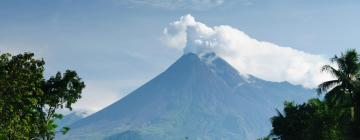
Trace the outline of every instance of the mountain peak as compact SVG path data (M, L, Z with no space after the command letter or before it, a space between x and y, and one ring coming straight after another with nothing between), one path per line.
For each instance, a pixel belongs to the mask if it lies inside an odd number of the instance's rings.
M241 76L237 70L220 57L213 53L208 53L201 55L190 53L186 53L173 64L169 68L159 75L120 100L102 110L71 125L71 131L60 139L93 139L97 140L109 138L124 139L132 139L142 137L148 140L162 140L181 139L188 136L194 139L225 139L229 140L246 139L254 139L266 135L270 129L270 124L268 120L275 113L273 108L279 108L285 99L299 100L304 98L298 93L309 93L310 91L299 87L263 81L252 76L246 77Z
M219 57L213 52L209 52L211 53L205 53L200 55L199 58L204 62L208 64L212 64L213 61Z
M241 73L220 57L216 55L217 54L213 52L210 52L206 53L197 54L193 53L187 53L185 54L173 65L170 68L177 64L177 62L181 62L185 64L185 66L178 66L181 67L192 67L194 66L189 64L199 63L208 69L217 76L222 78L226 82L228 86L233 87L244 84L245 83L253 83L261 79L258 79L251 75ZM174 68L177 69L179 68Z
M206 53L200 54L190 53L186 53L171 66L170 67L170 68L174 66L179 64L180 63L184 63L188 65L184 67L190 67L194 66L189 64L193 64L198 63L203 63L202 65L204 64L208 66L211 66L214 60L219 58L218 57L215 53ZM219 59L221 59L220 57Z

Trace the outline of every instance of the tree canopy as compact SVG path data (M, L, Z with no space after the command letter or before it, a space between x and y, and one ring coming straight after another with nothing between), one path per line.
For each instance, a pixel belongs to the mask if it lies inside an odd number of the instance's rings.
M278 111L278 115L271 118L273 128L271 133L268 138L286 140L300 140L305 139L310 140L314 139L319 140L357 140L360 136L360 62L359 55L356 50L351 49L342 54L341 52L340 56L335 55L331 60L335 65L324 65L321 70L321 71L330 73L334 78L333 80L325 81L319 85L317 90L319 94L325 94L325 98L323 100L317 99L312 99L303 104L295 104L287 101L283 111Z
M80 78L75 71L67 70L63 73L59 72L47 79L44 78L44 69L45 61L42 59L35 59L33 53L26 53L13 56L7 53L0 55L0 135L0 139L7 139L11 140L16 139L20 140L41 139L53 139L55 135L57 126L55 123L55 119L61 119L63 116L56 111L60 109L66 108L71 110L74 103L81 98L81 93L85 86L84 82ZM63 127L60 131L64 133L70 129L65 127Z

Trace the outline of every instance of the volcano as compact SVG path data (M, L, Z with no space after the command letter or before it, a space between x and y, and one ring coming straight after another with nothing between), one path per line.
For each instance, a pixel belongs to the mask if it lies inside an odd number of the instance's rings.
M199 55L191 53L186 53L165 71L125 97L102 110L72 124L70 132L66 135L57 137L57 139L88 140L173 140L191 139L198 140L252 140L268 135L271 129L271 125L270 118L277 113L274 109L282 109L282 105L285 100L299 102L303 102L315 95L314 89L306 89L299 85L293 85L287 82L272 82L263 80L250 75L241 74L224 60L213 53L209 53L205 55Z

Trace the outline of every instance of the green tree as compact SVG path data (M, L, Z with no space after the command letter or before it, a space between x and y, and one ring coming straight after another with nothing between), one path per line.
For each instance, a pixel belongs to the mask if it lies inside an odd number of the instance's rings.
M336 54L332 59L331 57L331 62L335 63L337 69L329 65L324 65L321 70L332 74L335 78L334 80L326 81L319 85L318 92L319 94L326 93L325 100L330 103L330 105L338 106L339 105L351 106L355 98L355 93L354 95L355 87L355 83L357 83L359 76L360 69L359 64L359 56L355 49L351 49L344 53L341 54L339 58Z
M356 50L352 49L343 53L339 56L335 55L331 60L335 65L334 66L328 65L323 66L321 70L331 74L336 78L333 80L327 81L319 85L318 90L319 94L325 93L325 97L323 101L316 99L311 99L306 103L298 105L289 102L285 103L285 107L282 114L279 110L277 115L272 118L272 123L273 129L271 135L277 139L287 140L308 139L308 140L315 139L324 140L328 139L337 140L357 140L360 136L360 91L360 77L359 56Z
M54 138L56 131L55 119L61 119L62 115L55 112L59 109L66 108L72 110L71 106L81 97L82 90L85 86L84 82L80 79L75 71L68 70L62 74L59 72L46 81L44 77L44 60L35 59L33 53L25 53L14 56L9 55L11 54L1 54L0 57L0 133L0 139L7 139L11 140L16 139L23 140L34 139L43 139L49 140ZM65 127L66 128L61 129L64 133L70 129Z
M335 55L331 60L335 63L337 68L327 65L322 68L322 70L330 73L336 78L333 80L327 81L319 85L318 89L319 93L326 92L325 99L328 103L334 107L340 108L344 110L350 109L351 111L352 127L353 125L352 131L353 137L360 137L360 84L359 80L360 76L359 55L355 49L351 49L344 53L342 53L339 57Z
M273 128L271 134L274 139L289 140L330 140L339 140L343 138L343 133L341 130L339 123L339 119L335 117L333 110L330 110L326 104L318 99L312 99L305 103L296 106L293 102L286 102L285 105L284 111L282 114L279 110L277 115L271 118Z

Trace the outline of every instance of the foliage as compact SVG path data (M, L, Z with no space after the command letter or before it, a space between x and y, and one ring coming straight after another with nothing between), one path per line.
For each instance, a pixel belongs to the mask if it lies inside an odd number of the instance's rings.
M337 106L351 106L353 101L352 99L356 96L354 94L355 86L355 82L356 84L359 80L360 69L359 64L359 56L356 51L352 49L353 50L348 50L345 54L343 53L342 52L339 58L336 54L332 59L331 57L331 61L335 63L338 68L338 69L335 68L329 65L324 65L321 70L329 73L335 77L335 79L334 80L326 81L319 85L318 92L320 94L324 92L326 93L325 97L325 101L326 101L330 104L328 105Z
M334 140L338 140L345 136L342 130L342 124L348 123L349 118L345 118L350 115L339 116L334 112L338 111L329 108L326 104L318 99L311 99L307 103L296 105L291 102L286 102L285 105L284 112L282 113L278 110L278 115L273 117L272 120L273 129L271 135L276 136L277 139L288 140L327 140L329 139ZM345 113L349 114L349 110Z
M11 54L1 54L0 57L0 133L0 139L53 139L55 135L56 125L54 121L63 117L61 114L56 113L57 109L67 108L71 110L71 105L77 101L81 96L82 89L85 87L84 82L80 79L75 71L68 70L62 74L59 72L46 81L44 77L44 60L35 59L33 53L25 53L14 56L9 55ZM64 127L61 132L67 132L69 128Z
M271 118L273 127L271 135L273 139L290 140L298 140L305 139L310 140L314 139L319 140L354 140L359 138L360 132L360 62L358 53L352 48L339 56L335 55L331 60L336 66L328 65L323 66L321 70L332 74L335 78L334 80L326 81L319 85L318 92L320 94L325 94L325 98L323 100L317 99L310 99L307 103L296 105L290 102L286 102L283 113L278 110L278 115Z

